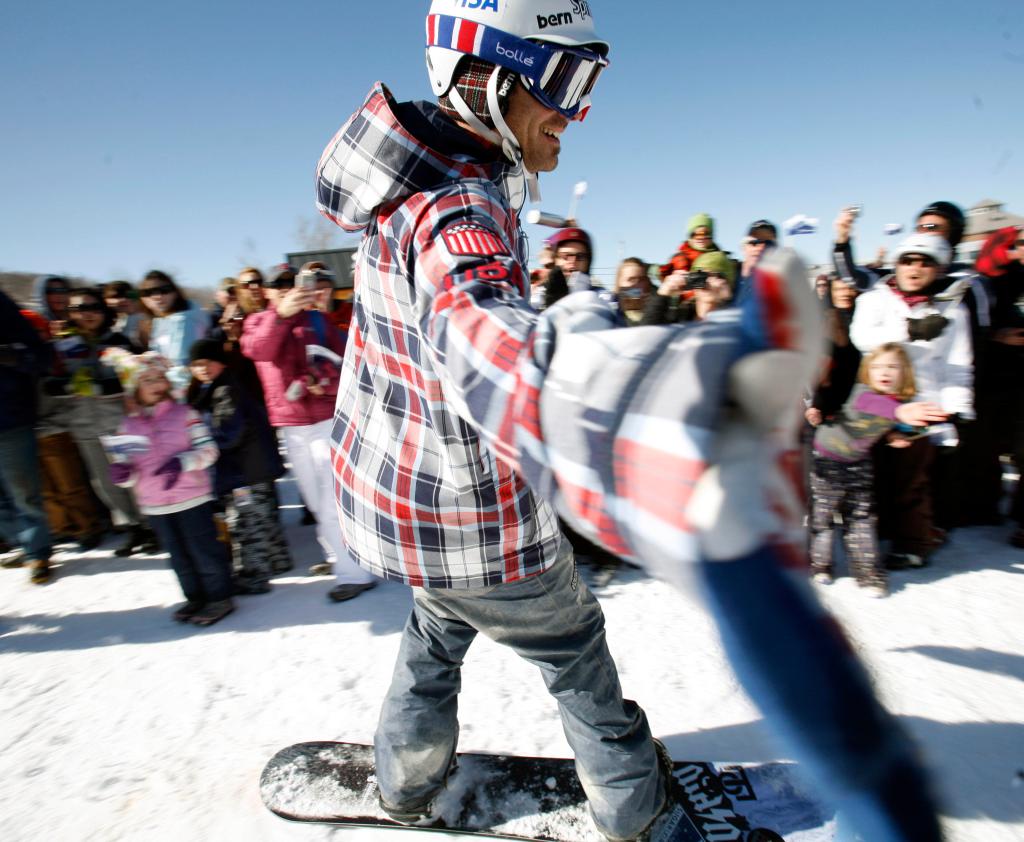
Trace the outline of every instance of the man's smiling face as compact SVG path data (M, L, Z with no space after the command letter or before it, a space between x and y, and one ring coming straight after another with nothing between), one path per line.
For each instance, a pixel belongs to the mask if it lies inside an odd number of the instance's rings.
M503 116L519 143L523 156L524 166L531 172L549 172L556 168L561 147L560 137L569 123L567 118L541 104L520 84L516 84L510 96L508 112Z

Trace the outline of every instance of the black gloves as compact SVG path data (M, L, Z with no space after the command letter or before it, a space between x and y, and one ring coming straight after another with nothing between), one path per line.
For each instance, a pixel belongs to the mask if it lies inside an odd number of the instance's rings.
M927 341L938 337L949 323L948 319L938 314L931 314L919 319L908 318L906 322L910 341L919 340Z
M552 267L549 271L547 281L545 287L545 309L551 306L559 300L569 294L569 290L566 277L562 270L557 267Z

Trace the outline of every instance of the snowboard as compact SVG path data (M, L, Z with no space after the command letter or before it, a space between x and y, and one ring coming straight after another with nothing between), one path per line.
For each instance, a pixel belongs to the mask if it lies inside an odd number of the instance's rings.
M511 839L544 840L548 842L606 842L588 815L586 799L571 759L468 753L458 753L458 764L433 809L441 824L433 827L411 827L391 821L379 806L372 746L340 742L310 742L293 745L278 752L266 765L260 779L260 794L266 806L277 815L292 821L351 826L390 827ZM831 842L834 837L834 813L813 799L796 776L794 763L739 765L674 760L674 773L682 797L659 840L670 842Z

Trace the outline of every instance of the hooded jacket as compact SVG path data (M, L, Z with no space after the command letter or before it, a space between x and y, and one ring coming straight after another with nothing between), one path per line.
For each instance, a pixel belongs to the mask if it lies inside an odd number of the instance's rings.
M67 279L60 276L50 275L40 275L33 280L32 295L29 304L30 309L38 313L49 322L57 320L57 317L50 308L47 301L45 291L47 284L52 280L59 280L67 286L70 291L71 285Z
M337 367L326 363L319 372L311 365L307 348L320 345L341 357L345 352L345 342L342 335L319 310L302 311L286 319L281 319L273 308L251 314L246 319L240 342L242 353L254 362L262 388L270 422L274 426L309 426L332 418L337 391ZM298 393L288 393L297 381L304 381L310 375L321 381L324 394L316 395L296 386Z
M901 342L910 357L918 389L918 399L937 403L947 412L974 419L973 384L973 353L970 315L959 287L955 285L914 304L909 304L891 283L883 281L857 299L850 331L850 340L865 355L886 342ZM947 319L948 323L939 335L929 340L909 340L907 318L919 319L937 313ZM969 279L962 279L961 283L968 284Z
M540 573L555 561L561 539L550 499L580 532L624 558L696 556L696 539L683 514L693 484L679 479L700 474L723 403L726 370L741 350L737 327L715 322L692 329L714 333L720 340L700 348L670 327L603 330L619 323L616 312L595 293L575 293L539 315L529 306L525 240L505 192L508 164L428 103L398 104L379 84L326 148L316 172L317 201L321 212L348 231L364 231L355 271L353 317L333 425L334 470L343 530L352 558L376 575L418 586L458 588L496 585ZM697 371L696 354L702 359L691 389L664 389L666 365Z
M207 470L217 459L218 449L205 425L195 410L168 398L152 407L145 407L125 418L119 429L122 434L146 437L149 441L149 449L132 460L130 477L124 486L132 486L141 511L148 515L161 515L180 512L212 500L212 482ZM156 472L173 457L180 459L182 471L176 482L169 488L165 488L166 478Z

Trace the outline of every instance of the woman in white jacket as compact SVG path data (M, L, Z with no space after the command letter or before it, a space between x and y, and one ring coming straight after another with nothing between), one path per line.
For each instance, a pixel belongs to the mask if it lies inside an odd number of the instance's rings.
M949 244L935 234L914 234L903 241L895 252L896 272L859 297L849 333L853 343L865 355L884 342L901 342L911 358L918 387L917 399L936 403L952 417L965 420L974 418L973 385L973 354L969 311L963 301L964 281L945 286L943 276L952 256ZM954 505L950 479L957 438L952 424L940 426L935 435L910 442L910 447L876 447L876 496L881 536L893 539L887 565L892 569L920 565L944 533L933 529L933 504L936 523L947 529ZM936 445L940 446L938 457L943 469L931 471Z

